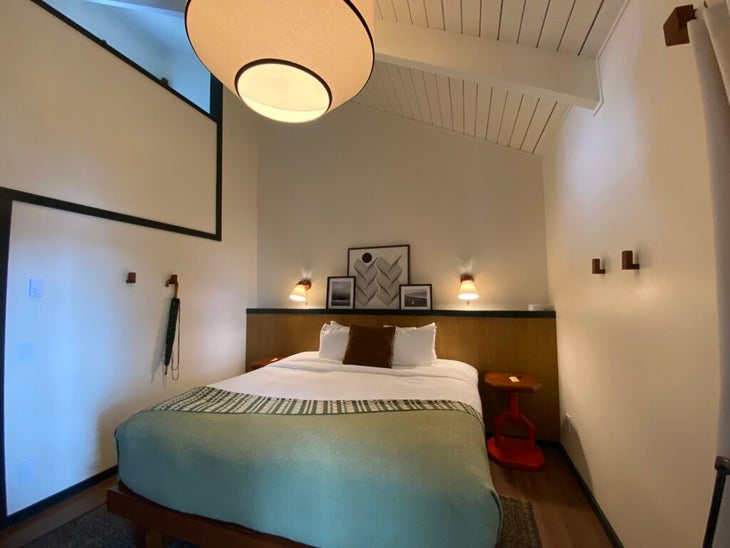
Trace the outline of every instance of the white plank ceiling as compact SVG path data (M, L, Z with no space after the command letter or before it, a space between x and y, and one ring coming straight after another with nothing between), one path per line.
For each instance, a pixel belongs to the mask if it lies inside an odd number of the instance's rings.
M600 97L596 58L627 0L374 0L375 18L373 33L376 62L368 83L354 100L360 104L432 126L533 154L541 154L562 123L570 108L597 108ZM186 0L86 0L90 2L123 8L182 15Z
M516 62L524 58L528 61L521 70L537 73L539 66L549 62L576 63L570 70L591 73L596 79L595 60L626 0L376 0L376 18L375 33L376 63L369 82L354 100L358 103L402 117L533 154L540 154L559 128L570 108L591 108L597 105L597 80L589 84L594 87L584 94L578 91L582 83L567 91L549 83L550 73L537 84L529 73L514 78L504 72L504 67L482 68L486 57L493 55ZM389 28L399 36L413 34L413 40L426 40L420 45L434 44L434 49L442 44L434 39L447 39L443 46L454 45L456 53L477 47L473 72L467 64L451 69L456 63L440 60L428 52L414 56L412 48L401 56L399 43L394 48L386 44ZM559 69L550 66L546 72L556 74ZM416 27L438 32L415 31Z

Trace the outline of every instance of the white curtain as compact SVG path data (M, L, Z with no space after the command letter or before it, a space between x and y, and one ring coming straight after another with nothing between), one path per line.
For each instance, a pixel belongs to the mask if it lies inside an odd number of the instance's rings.
M712 182L718 299L721 379L721 395L717 445L717 454L730 457L730 0L697 10L698 19L689 22L689 34L695 57L702 91ZM715 547L730 547L730 481L727 482L714 542Z

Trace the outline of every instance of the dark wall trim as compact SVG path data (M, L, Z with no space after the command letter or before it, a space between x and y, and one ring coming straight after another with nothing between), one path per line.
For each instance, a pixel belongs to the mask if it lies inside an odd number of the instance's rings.
M0 530L20 522L72 496L77 494L102 481L118 473L117 465L113 467L103 471L64 490L38 502L3 519L0 526Z
M222 200L223 190L222 185L223 123L223 84L211 75L210 84L210 100L211 114L217 122L216 133L216 208L215 214L216 222L215 234L217 240L222 240Z
M587 499L614 548L625 548L616 532L613 528L592 492L590 488L586 483L565 448L562 444L557 444L580 487Z
M443 316L476 317L515 318L555 318L556 314L554 310L546 311L526 311L518 310L514 311L502 310L413 310L387 309L311 309L267 308L246 308L246 314L325 314L348 315L382 315L405 316Z
M4 199L0 196L0 286L4 290L0 292L0 378L2 382L0 393L0 511L0 524L4 524L7 514L7 497L5 460L4 413L5 406L4 397L5 392L4 387L5 343L6 326L5 322L6 316L8 265L12 211L12 201Z
M76 203L25 192L0 186L0 199L3 203L7 201L12 202L16 201L69 212L115 221L198 237L206 239L217 240L222 239L216 234L197 230L152 220Z

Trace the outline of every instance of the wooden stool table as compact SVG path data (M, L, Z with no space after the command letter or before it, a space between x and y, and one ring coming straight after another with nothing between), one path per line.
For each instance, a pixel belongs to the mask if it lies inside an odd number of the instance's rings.
M545 463L544 456L535 442L535 426L519 411L518 400L518 393L534 393L542 388L542 384L537 378L530 375L522 374L498 372L490 372L485 375L485 381L492 389L509 392L509 410L504 412L494 422L494 436L487 441L487 450L490 457L501 466L534 471L542 469ZM503 436L501 432L503 422L508 419L517 424L524 424L527 430L527 439L508 436Z

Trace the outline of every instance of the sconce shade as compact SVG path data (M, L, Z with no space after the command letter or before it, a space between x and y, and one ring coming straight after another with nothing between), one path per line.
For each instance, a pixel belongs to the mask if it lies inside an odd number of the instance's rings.
M291 300L299 302L307 302L307 290L311 288L311 282L305 279L301 279L296 285L292 291L289 297Z
M461 283L458 295L458 298L462 300L469 301L475 300L479 298L479 295L475 286L473 276L467 274L461 275Z
M371 31L374 15L374 0L188 0L185 16L187 34L195 53L212 74L256 112L274 120L294 123L311 121L351 99L365 86L373 67L374 53Z

